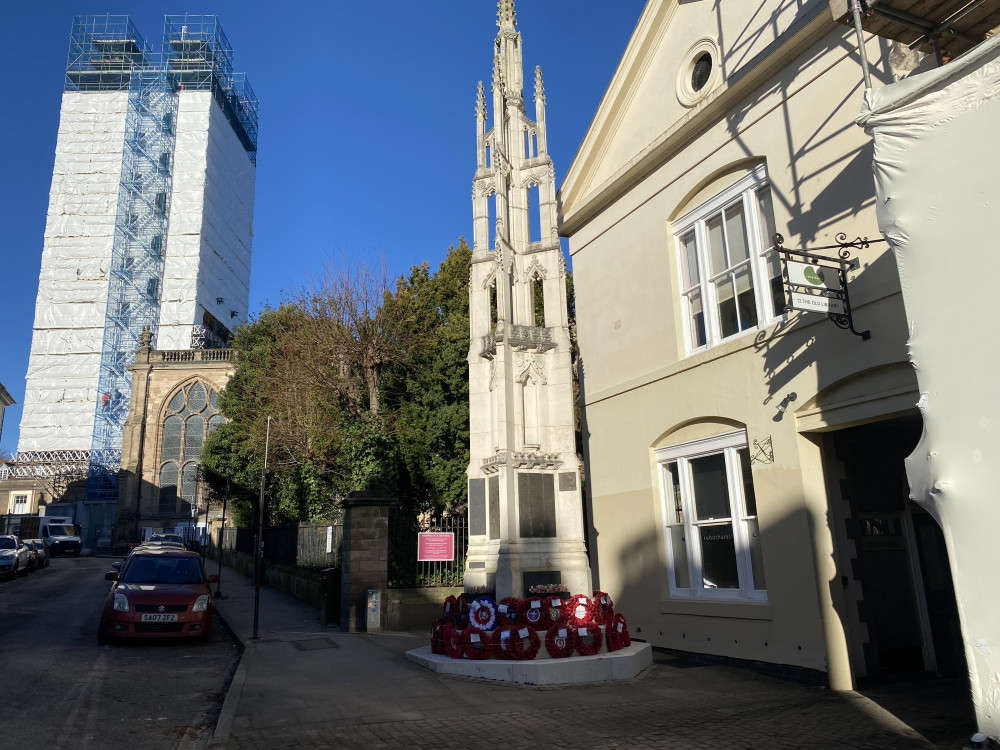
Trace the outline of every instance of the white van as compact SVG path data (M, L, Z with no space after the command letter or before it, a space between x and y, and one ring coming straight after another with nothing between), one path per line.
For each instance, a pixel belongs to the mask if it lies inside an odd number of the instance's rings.
M79 557L82 549L82 541L72 523L72 519L67 517L39 517L39 532L36 538L41 538L46 546L50 548L50 554L54 556L60 554L68 554Z

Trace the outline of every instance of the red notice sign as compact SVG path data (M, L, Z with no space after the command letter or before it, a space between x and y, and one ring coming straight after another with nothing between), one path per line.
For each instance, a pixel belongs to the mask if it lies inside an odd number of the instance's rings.
M454 532L418 532L418 561L454 561Z

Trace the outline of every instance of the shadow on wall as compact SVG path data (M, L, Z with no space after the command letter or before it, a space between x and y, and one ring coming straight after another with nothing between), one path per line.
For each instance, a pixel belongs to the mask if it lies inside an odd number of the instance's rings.
M657 644L669 643L669 649L687 653L694 662L729 664L777 678L790 678L802 685L802 690L815 690L816 683L826 684L826 651L817 585L829 589L837 618L828 624L835 639L849 639L843 583L832 554L820 562L825 574L818 577L813 549L815 533L833 520L828 515L820 522L803 504L802 498L789 498L785 504L798 506L791 512L777 519L761 518L769 602L774 610L774 621L659 614L667 574L660 561L664 542L657 530L651 528L623 543L616 559L621 573L620 590L612 592L616 610L626 615L633 638ZM960 747L975 729L975 719L966 679L914 679L869 685L861 692L887 713L882 715L851 699L845 699L845 720L856 717L858 724L898 734L901 722L939 746ZM673 686L683 690L682 681ZM758 683L767 692L767 683Z
M585 364L581 353L577 356L579 392L578 400L583 461L582 471L583 475L582 497L583 505L585 543L592 573L592 583L595 590L601 590L600 573L599 532L594 522L594 511L592 498L593 484L590 472L591 461L590 448L590 433L586 409Z
M615 597L615 608L625 614L634 637L687 652L743 660L771 672L800 672L799 677L818 679L816 674L810 675L805 671L824 672L824 643L816 585L810 529L811 518L800 500L792 512L777 518L768 517L765 509L793 503L759 499L764 575L770 603L774 609L774 620L742 619L727 617L660 614L660 602L665 600L668 587L668 573L661 561L665 558L665 540L657 529L651 528L634 536L621 547L616 561L621 577L620 589Z
M859 251L852 250L852 255L859 258L861 265L858 271L847 274L855 329L861 331L871 329L871 340L865 341L846 330L839 328L825 316L809 312L792 313L790 319L778 323L774 328L761 331L755 339L755 348L762 357L764 379L769 393L763 404L774 403L784 395L791 383L807 369L817 368L815 385L817 394L844 378L886 360L886 347L891 345L898 348L898 361L906 361L905 340L899 340L897 334L905 334L905 329L888 330L885 316L870 315L864 303L868 301L887 285L898 288L898 276L894 258L881 242ZM823 352L836 352L851 346L861 347L862 361L852 357L822 357ZM828 250L818 253L832 257L836 251Z
M757 91L757 95L732 108L726 116L727 125L735 143L751 158L766 156L755 152L741 136L741 131L755 104L774 92L781 95L784 126L788 147L790 193L781 193L772 183L772 198L791 217L782 234L804 243L820 244L816 240L837 234L837 224L875 203L875 188L871 173L872 143L865 139L855 150L832 161L818 162L815 152L834 139L859 130L853 121L860 110L863 87L859 61L857 83L838 101L829 101L829 113L812 132L803 132L800 121L793 124L788 104L790 94L808 68L816 64L815 58L834 52L846 52L856 57L858 52L851 42L834 36L827 45L813 50L812 56L801 58L796 65L789 64L778 77ZM826 185L820 192L808 200L803 199L799 187L816 182ZM780 9L773 17L776 34ZM739 75L738 71L727 71L726 76ZM873 234L877 235L877 227L873 227Z

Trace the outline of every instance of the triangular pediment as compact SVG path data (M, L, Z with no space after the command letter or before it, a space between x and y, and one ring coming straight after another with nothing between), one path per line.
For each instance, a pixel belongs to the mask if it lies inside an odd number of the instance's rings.
M782 0L768 0L752 3L721 3L716 0L648 0L617 69L559 191L561 220L565 222L585 203L613 183L630 184L626 176L636 173L635 167L665 152L664 144L682 130L693 131L719 119L737 102L727 102L726 95L737 82L757 81L764 70L785 64L792 46L785 43L808 27L810 33L835 27L825 2L790 4ZM705 70L705 55L711 63ZM781 48L786 54L774 54Z

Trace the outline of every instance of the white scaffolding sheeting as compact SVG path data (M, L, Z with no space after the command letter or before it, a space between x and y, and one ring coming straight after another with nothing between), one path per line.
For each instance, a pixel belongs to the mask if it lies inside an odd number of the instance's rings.
M64 93L42 257L42 261L18 451L90 449L100 363L112 245L114 233L128 97L127 92Z
M1000 505L995 497L1000 480L1000 404L994 391L1000 355L990 337L1000 260L994 244L1000 234L997 177L1000 172L1000 156L994 144L1000 128L1000 36L994 36L945 66L869 92L859 121L874 138L879 225L895 253L910 332L908 346L917 377L924 428L921 440L906 462L911 496L940 522L947 542L979 730L1000 739L1000 600L997 596L997 531L1000 527Z
M203 323L203 313L207 311L229 329L246 319L249 296L250 256L255 167L210 92L180 92L173 181L157 347L163 349L183 349L191 346L192 327Z

